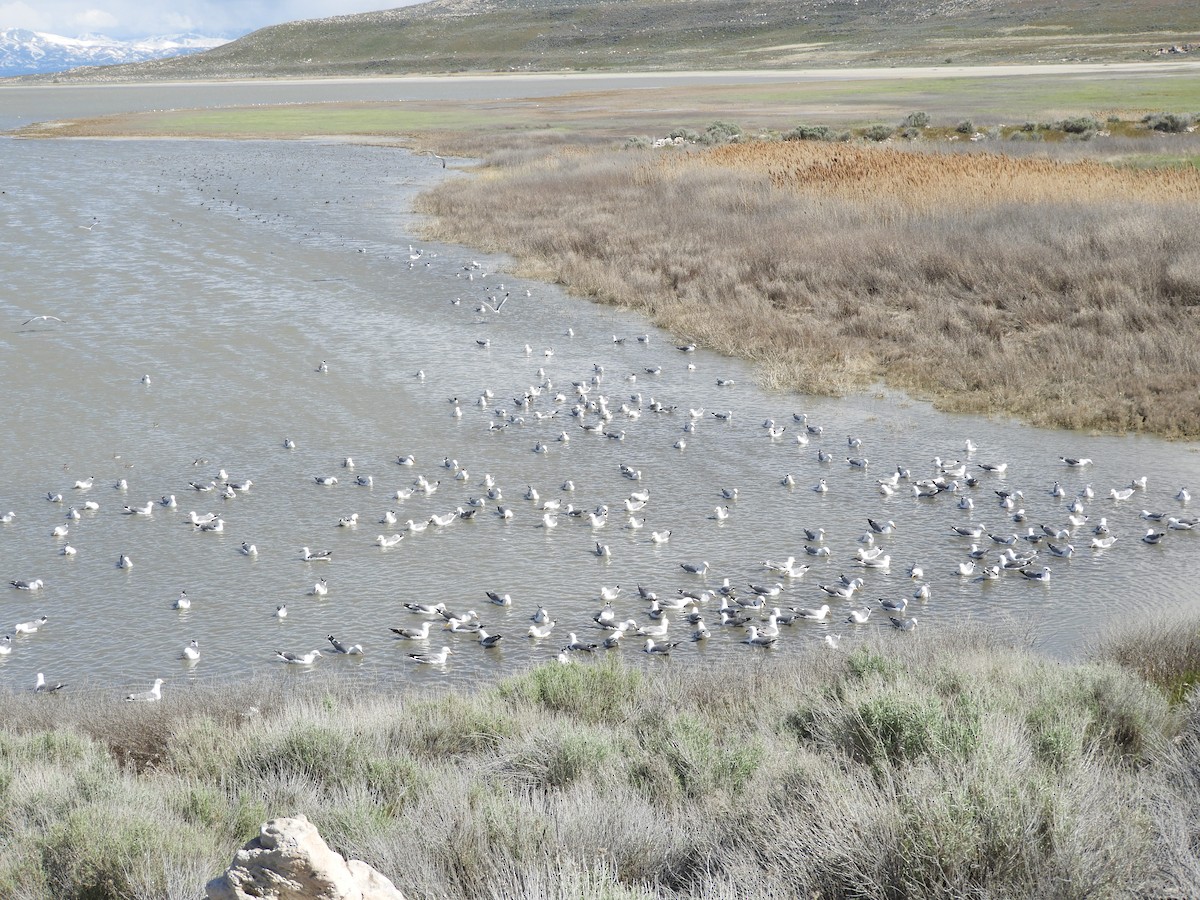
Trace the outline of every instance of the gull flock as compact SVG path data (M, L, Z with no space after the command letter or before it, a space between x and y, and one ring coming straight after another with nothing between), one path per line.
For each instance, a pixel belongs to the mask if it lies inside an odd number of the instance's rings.
M1199 521L1188 514L1188 488L1153 486L1144 475L1097 486L1087 481L1091 458L1055 455L1063 476L1049 485L1027 481L1018 462L992 458L969 438L961 442L955 458L895 459L895 451L854 434L837 434L805 412L791 411L758 422L734 406L710 410L687 396L654 396L655 379L674 368L697 374L694 343L665 343L647 334L611 337L622 367L607 357L580 371L549 372L554 348L504 343L494 335L463 337L463 352L528 358L529 384L515 392L481 382L477 396L440 398L446 417L503 441L527 446L531 459L570 453L579 475L547 485L532 474L508 484L488 473L489 457L422 459L402 448L378 448L372 459L332 458L324 471L293 470L291 485L272 485L274 490L321 491L329 498L329 527L419 568L426 536L452 529L477 529L481 542L501 533L520 536L509 551L580 568L584 554L599 561L579 569L576 597L522 596L499 583L449 599L400 596L392 619L363 635L330 634L322 646L263 646L261 657L303 669L375 653L403 652L414 666L446 669L465 653L498 655L507 643L526 642L541 657L565 664L621 649L660 659L687 657L712 645L752 653L774 652L788 645L836 650L845 638L883 621L894 633L912 635L946 583L976 585L981 597L1002 579L1028 582L1049 589L1089 556L1141 552L1189 537ZM44 537L65 558L89 553L87 542L74 536L81 517L171 518L197 534L233 534L240 556L286 558L315 572L306 599L322 600L336 587L339 555L315 532L310 546L272 546L239 524L236 499L255 488L255 472L233 477L223 468L211 476L155 486L156 499L124 502L133 489L123 477L106 486L94 476L46 487L42 508L61 512ZM853 533L831 534L818 521L793 530L794 552L782 559L743 560L731 567L672 553L672 537L686 529L738 527L747 488L837 499L839 469L856 473L853 490L879 506ZM768 447L791 447L788 469L748 475L745 485L700 483L691 488L686 519L661 499L670 488L651 465L621 461L612 473L628 482L626 492L587 496L575 489L604 458L597 447L628 448L648 421L666 422L674 435L663 451L703 452L706 433L737 429ZM12 572L9 587L27 596L28 618L0 625L0 656L37 653L37 640L56 624L39 601L54 594L52 570ZM902 555L894 545L918 512L943 518L940 543L959 559L953 568ZM501 286L451 313L481 316L480 327L523 302ZM659 568L655 579L622 576L621 556L631 540L651 546ZM203 666L205 648L182 632L176 657L184 667ZM45 515L0 514L0 529L43 528ZM148 690L125 694L127 702L158 702L167 679L157 678ZM38 672L32 691L51 696L68 687ZM129 571L138 565L136 545L112 560L113 569ZM335 379L339 362L332 354L308 370ZM470 284L488 274L473 260L455 273ZM277 597L274 615L281 623L301 598ZM282 434L264 452L291 453L298 441ZM162 608L186 611L193 604L185 589ZM420 501L442 506L426 516L404 511ZM707 382L723 391L737 382L722 375ZM434 256L410 247L411 263ZM411 376L424 384L430 375L422 369ZM627 365L633 348L643 359Z

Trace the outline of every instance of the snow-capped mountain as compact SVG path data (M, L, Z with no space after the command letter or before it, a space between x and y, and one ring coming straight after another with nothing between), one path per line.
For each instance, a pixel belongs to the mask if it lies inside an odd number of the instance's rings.
M227 38L212 38L189 34L146 38L133 41L122 41L98 35L88 35L76 38L15 28L0 31L0 77L27 74L56 72L80 66L99 66L138 62L199 52L228 42Z

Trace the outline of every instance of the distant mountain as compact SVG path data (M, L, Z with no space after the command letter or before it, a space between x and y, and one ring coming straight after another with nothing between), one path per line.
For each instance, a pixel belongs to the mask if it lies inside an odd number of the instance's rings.
M433 0L401 8L267 26L207 52L117 67L89 68L52 76L55 81L105 82L272 77L313 77L456 72L686 70L1058 62L1078 61L1101 62L1180 57L1158 49L1192 46L1200 39L1200 2L1193 0L658 0Z
M106 66L160 59L195 53L216 47L228 42L226 38L213 38L190 34L144 38L134 41L122 41L100 35L89 35L75 38L14 28L0 31L0 77L30 74L57 72L81 66Z

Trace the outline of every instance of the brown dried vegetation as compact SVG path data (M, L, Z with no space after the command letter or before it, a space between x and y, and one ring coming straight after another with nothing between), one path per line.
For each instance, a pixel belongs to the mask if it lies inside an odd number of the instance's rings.
M985 153L933 152L872 146L763 142L683 152L561 152L544 158L494 162L476 178L451 181L424 199L438 236L512 254L526 272L563 283L576 293L639 310L681 337L760 362L762 381L772 387L831 393L864 388L878 381L936 399L945 409L1006 412L1041 425L1187 436L1200 435L1200 203L1200 172L1191 169L1139 170L1116 168L1094 159L1068 161Z

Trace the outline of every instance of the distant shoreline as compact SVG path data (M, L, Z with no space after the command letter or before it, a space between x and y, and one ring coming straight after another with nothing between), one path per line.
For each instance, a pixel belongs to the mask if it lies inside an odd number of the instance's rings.
M1054 63L995 65L896 66L829 68L631 71L615 72L586 72L572 71L417 74L357 76L299 77L290 76L216 79L178 79L162 80L147 78L133 80L86 78L61 73L0 79L0 89L81 87L106 88L158 86L248 85L276 82L292 84L349 84L405 82L432 83L443 81L465 82L558 80L579 82L653 80L664 82L696 80L712 83L771 81L801 81L902 80L919 78L1002 77L1062 74L1078 74L1162 72L1168 69L1178 72L1200 72L1200 60L1172 60L1148 62L1115 63Z

